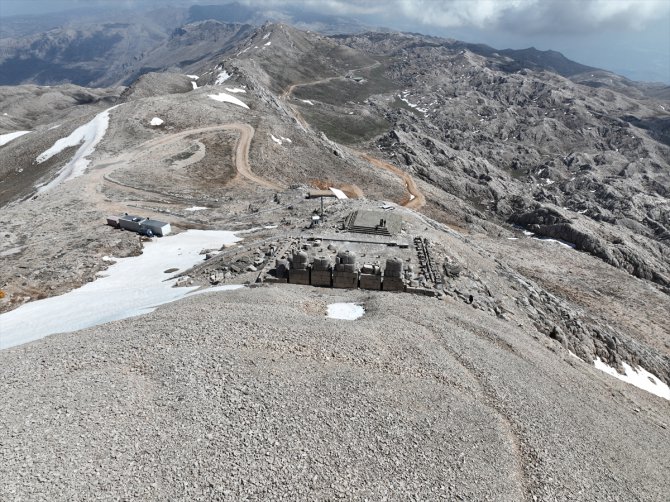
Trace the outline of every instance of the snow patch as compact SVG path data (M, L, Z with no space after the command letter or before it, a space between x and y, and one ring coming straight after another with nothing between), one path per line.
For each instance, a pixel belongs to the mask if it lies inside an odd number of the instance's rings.
M32 131L17 131L13 132L0 135L0 146L3 146L13 140L17 138L26 134L30 133Z
M207 95L212 99L222 102L227 102L248 109L250 108L243 102L237 98L228 94L222 92L215 95Z
M163 124L164 122L163 120L157 117L155 117L151 119L150 124L152 126L159 126Z
M191 81L192 89L193 90L199 89L198 88L198 86L196 82L195 81Z
M198 80L199 78L199 76L195 75L185 75L188 77L194 80Z
M233 93L246 93L246 90L239 88L225 88L226 91Z
M270 41L266 43L265 42L264 46L270 46L272 42Z
M271 139L276 143L279 145L282 145L282 141L274 136L275 135L270 134Z
M300 99L300 101L311 106L314 106L314 103L310 100L308 100Z
M186 208L183 210L191 212L205 210L209 209L208 207L198 206L191 206L193 207Z
M328 310L327 317L335 319L348 320L354 320L358 319L364 315L365 311L363 307L354 303L334 303L328 305L327 312Z
M227 73L228 72L224 70L219 73L215 81L215 85L220 85L224 83L226 81L231 78L231 75Z
M329 187L329 190L334 194L337 199L342 200L348 199L347 195L342 191L339 189L333 187Z
M406 103L409 107L415 109L420 112L424 114L428 112L428 108L422 108L417 104L411 103L407 98L406 100L407 92L409 91L404 91L402 95L398 95L398 98L402 101Z
M263 37L263 40L265 40L269 38L271 36L272 32L268 32L270 33L266 33Z
M81 126L71 133L68 137L59 139L53 146L39 155L35 160L39 163L45 162L69 147L80 145L79 148L73 157L60 171L57 177L45 185L39 187L37 191L42 192L47 191L60 184L83 174L91 161L86 158L93 154L97 145L103 138L107 130L109 123L109 112L120 105L116 105L98 114L89 122Z
M198 289L198 287L173 287L177 281L164 271L175 267L177 273L185 271L205 259L200 253L202 249L217 249L226 244L231 244L241 240L233 232L190 230L183 233L159 239L146 243L142 254L134 257L120 258L104 272L102 277L66 294L28 303L12 311L0 315L0 350L43 338L52 334L74 331L117 320L149 313L160 305L177 300Z
M564 247L571 249L576 249L576 244L572 243L558 239L556 239L545 237L534 237L533 235L532 239L541 241L545 242L556 243L561 245Z
M594 361L594 366L598 369L614 377L637 387L665 399L670 400L670 387L651 373L641 367L636 370L626 363L622 363L625 371L624 375L618 373L616 369L608 365L597 357Z

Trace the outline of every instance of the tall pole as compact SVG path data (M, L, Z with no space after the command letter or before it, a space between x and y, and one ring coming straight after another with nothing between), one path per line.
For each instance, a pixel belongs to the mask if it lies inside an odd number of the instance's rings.
M324 197L322 195L321 198L321 218L323 221L324 212L323 201Z

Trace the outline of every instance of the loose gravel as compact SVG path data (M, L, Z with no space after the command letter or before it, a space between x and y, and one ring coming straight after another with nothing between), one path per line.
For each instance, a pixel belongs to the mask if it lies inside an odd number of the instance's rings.
M664 500L670 488L669 472L669 403L605 375L561 349L558 342L532 334L460 302L388 293L342 292L284 285L200 295L164 306L153 313L70 334L54 335L38 342L0 352L0 480L1 500L506 500ZM365 305L366 315L355 322L326 318L327 304L348 301Z

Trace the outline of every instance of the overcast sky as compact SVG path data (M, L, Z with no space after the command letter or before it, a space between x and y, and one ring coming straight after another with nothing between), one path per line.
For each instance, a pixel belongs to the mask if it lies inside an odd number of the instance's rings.
M539 49L554 49L579 62L604 68L641 80L662 80L670 84L670 0L299 0L289 1L267 0L238 0L242 3L259 7L278 8L289 5L300 5L311 10L353 17L367 24L456 38L470 42L483 42L498 48L523 48L533 46ZM229 3L221 0L115 0L0 0L0 16L60 10L75 7L84 9L94 5L112 6L180 5Z

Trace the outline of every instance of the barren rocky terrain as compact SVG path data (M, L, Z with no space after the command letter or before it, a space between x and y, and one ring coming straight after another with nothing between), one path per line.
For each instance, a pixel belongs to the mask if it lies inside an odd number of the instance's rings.
M650 372L659 384L670 384L670 201L669 102L665 88L634 83L542 51L503 51L430 37L396 33L326 36L275 23L255 28L198 19L127 68L134 76L125 87L90 89L72 85L0 87L0 135L30 130L0 146L0 313L89 283L115 259L142 253L143 239L105 224L105 216L127 212L169 221L176 232L198 229L233 229L243 240L235 248L203 249L203 262L179 278L182 285L248 284L245 289L199 295L163 306L149 314L0 350L0 389L7 406L0 407L0 499L57 500L123 499L254 500L264 499L664 500L669 490L670 401L620 381L592 366L596 359L623 373L627 365ZM441 282L429 296L254 282L285 239L349 238L341 223L354 210L386 210L403 218L398 243L425 238ZM326 318L326 305L339 301L362 304L367 313L356 322ZM349 199L326 199L323 225L309 228L320 200L305 198L309 190L340 188ZM75 138L52 156L44 155L67 138Z

